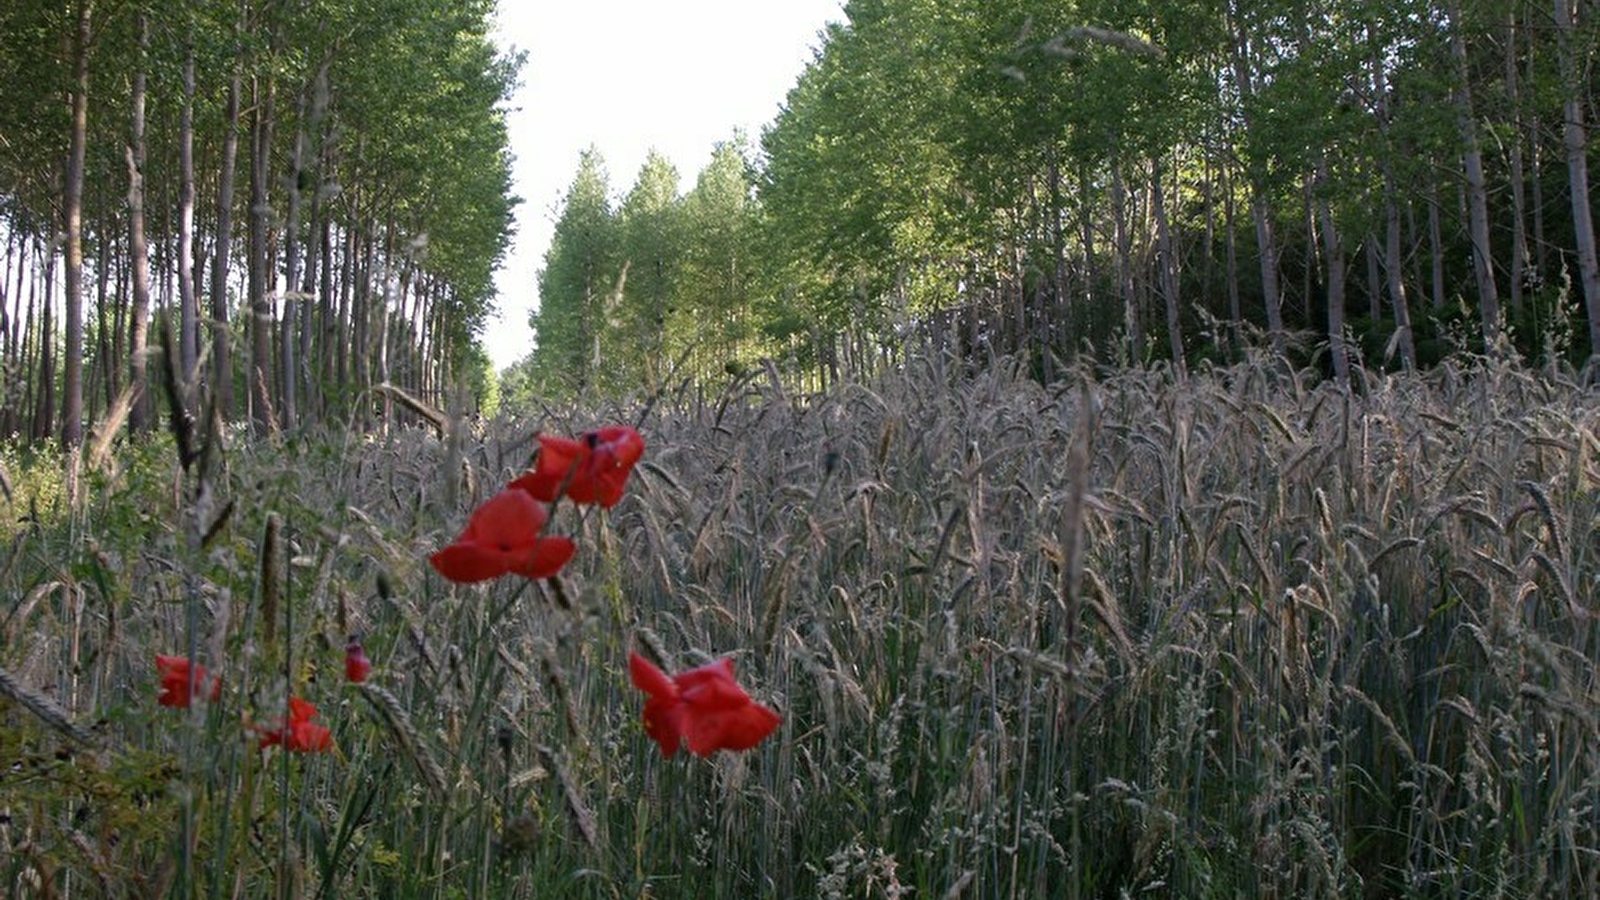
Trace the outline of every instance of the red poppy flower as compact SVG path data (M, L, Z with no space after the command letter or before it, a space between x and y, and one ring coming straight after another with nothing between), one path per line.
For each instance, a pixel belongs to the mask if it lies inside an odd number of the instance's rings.
M488 500L472 513L464 530L454 543L431 555L430 562L439 573L449 580L460 583L480 582L511 573L534 579L548 577L558 572L575 553L575 544L566 537L540 535L548 517L545 508L526 492L507 488Z
M256 727L261 734L260 747L280 745L290 752L324 752L333 748L330 729L310 721L318 715L316 707L310 702L298 697L289 697L289 716L274 728Z
M347 643L345 650L345 673L348 681L352 683L361 683L366 680L372 669L372 665L365 653L362 645L357 637L352 636Z
M195 665L191 668L190 659L185 656L170 656L157 654L156 665L161 687L157 699L159 705L178 708L189 708L193 698L204 695L211 701L216 701L220 695L220 680L214 675L208 689L204 688L207 672L203 666Z
M753 700L735 681L733 660L729 657L671 677L635 652L630 654L629 665L632 683L648 695L643 714L645 730L660 746L664 757L671 758L686 738L690 752L705 757L720 749L739 751L749 750L770 734L782 720L776 713Z
M540 449L533 469L509 485L524 490L538 500L553 502L563 494L575 504L597 504L608 509L620 501L627 478L644 451L644 441L637 431L627 426L611 426L583 434L578 440L540 435Z

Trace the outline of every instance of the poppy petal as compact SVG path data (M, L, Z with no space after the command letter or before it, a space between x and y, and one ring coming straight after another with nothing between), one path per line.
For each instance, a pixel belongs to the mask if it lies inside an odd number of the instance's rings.
M778 715L765 707L753 702L748 702L738 708L710 709L692 708L686 734L690 751L703 757L721 749L742 751L751 749L770 734L782 720Z
M570 539L559 535L536 540L521 563L510 570L529 579L547 578L558 573L575 554L576 544Z
M678 687L664 672L648 660L636 652L630 652L629 661L630 678L634 686L654 698L676 698L678 694Z
M644 440L635 429L625 426L610 426L597 430L597 436L602 443L609 445L617 460L618 465L624 469L630 468L642 457L644 449Z
M511 483L511 486L528 494L538 501L554 502L560 494L564 483L568 481L568 474L587 454L588 448L580 442L563 438L540 435L540 451L532 470Z
M291 723L308 721L316 716L318 712L314 704L302 698L291 696L288 702L289 708L289 718Z
M476 509L470 516L467 528L459 539L487 544L503 543L514 544L525 542L543 529L547 519L546 509L524 490L503 489Z
M155 659L160 686L157 699L159 705L176 708L188 708L194 698L203 695L214 702L220 697L220 680L215 676L211 676L209 688L205 687L207 672L203 666L196 665L191 668L189 657L158 654Z
M659 744L664 758L672 759L683 740L686 726L686 708L679 698L653 697L646 702L642 718L647 735Z
M510 566L505 555L490 552L475 544L467 543L456 543L437 551L429 557L430 564L446 579L459 583L473 583L488 580L507 573Z
M509 483L508 487L519 490L538 500L554 502L564 478L564 472L549 474L536 471L530 471Z

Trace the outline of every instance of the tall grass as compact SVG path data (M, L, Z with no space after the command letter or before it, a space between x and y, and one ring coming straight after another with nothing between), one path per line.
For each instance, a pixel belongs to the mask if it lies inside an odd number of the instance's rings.
M0 876L5 896L346 897L1590 897L1600 893L1600 687L1596 681L1600 567L1600 397L1564 378L1485 363L1375 381L1355 396L1261 360L1173 383L1161 373L1100 373L1042 387L1004 366L973 376L935 357L873 382L800 397L756 376L713 400L661 397L640 426L650 446L622 504L603 514L560 507L552 525L582 548L558 583L451 587L426 568L425 555L453 537L468 511L523 466L537 428L564 433L639 414L621 409L568 411L439 439L430 430L233 445L202 474L181 469L166 440L120 450L88 478L87 508L70 516L41 465L11 460L0 613ZM750 754L662 760L638 723L643 698L627 684L626 651L643 644L675 669L731 653L752 693L785 714L780 731ZM260 753L243 729L279 714L291 691L318 703L339 747L331 756ZM152 655L189 652L224 676L222 699L186 712L156 708ZM360 632L377 669L367 686L342 684L339 647Z

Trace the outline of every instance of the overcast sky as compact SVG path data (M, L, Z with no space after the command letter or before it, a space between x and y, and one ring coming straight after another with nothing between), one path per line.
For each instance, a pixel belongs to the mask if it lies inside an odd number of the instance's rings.
M647 153L653 147L674 162L684 190L692 187L715 142L728 139L741 126L755 142L820 44L819 33L827 22L842 20L842 0L671 0L500 0L500 44L527 51L528 56L508 120L516 193L521 197L514 245L497 277L499 316L489 324L483 342L497 369L526 355L533 339L526 319L537 303L536 275L548 246L560 200L574 178L581 150L593 144L603 155L614 195L631 188Z

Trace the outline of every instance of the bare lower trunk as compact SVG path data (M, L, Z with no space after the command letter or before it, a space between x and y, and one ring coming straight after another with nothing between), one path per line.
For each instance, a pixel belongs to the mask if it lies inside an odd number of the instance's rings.
M84 348L82 206L87 135L88 71L91 34L91 0L78 0L73 42L73 82L71 90L71 125L68 158L64 175L62 208L65 222L66 264L64 275L65 303L64 393L62 412L61 439L63 447L69 451L81 444L83 424L83 352Z
M236 71L231 77L227 94L224 128L224 137L217 198L214 257L211 274L211 324L213 355L213 395L218 413L226 421L232 414L232 368L227 287L231 238L235 163L237 154L241 77Z
M1136 365L1142 362L1144 354L1144 341L1140 319L1138 300L1133 275L1131 241L1127 220L1128 216L1126 192L1119 161L1112 161L1112 194L1115 249L1117 260L1117 280L1124 308L1124 325L1126 332L1126 340L1131 363Z
M1457 121L1462 143L1462 160L1465 172L1473 266L1479 297L1479 310L1486 353L1497 354L1500 331L1500 305L1495 277L1489 229L1486 183L1470 86L1466 47L1459 0L1453 0L1449 5L1451 25L1451 52L1456 64L1458 84L1455 93Z
M136 16L137 41L140 53L132 84L130 102L132 109L131 138L127 153L129 176L128 200L129 210L129 251L132 269L132 304L129 337L129 373L133 402L129 415L129 427L135 434L148 428L148 404L146 398L146 356L144 351L147 341L150 302L149 283L149 262L145 231L143 170L145 157L145 67L143 55L149 39L148 19L141 13Z
M1512 207L1511 228L1511 250L1508 293L1508 301L1513 312L1520 312L1523 305L1529 255L1525 224L1526 196L1523 149L1524 128L1518 81L1517 60L1518 47L1516 28L1516 11L1508 13L1508 23L1505 46L1505 76L1507 97L1512 126L1507 144Z
M1586 137L1581 99L1582 86L1575 74L1577 68L1572 57L1570 37L1575 23L1569 0L1553 0L1558 30L1561 66L1564 76L1566 97L1563 107L1563 143L1566 154L1574 220L1574 233L1589 329L1590 354L1600 353L1600 261L1597 257L1595 232L1589 201L1589 188L1586 155Z
M1157 160L1152 163L1152 202L1157 234L1157 251L1159 278L1164 301L1170 352L1176 376L1181 382L1187 378L1186 359L1182 341L1180 300L1177 261L1166 213L1162 180L1164 176L1161 162Z
M263 85L258 79L253 87L254 101L251 117L250 207L248 221L247 293L251 317L249 322L251 349L249 388L252 427L258 436L272 431L276 426L270 391L274 378L271 345L274 328L273 303L268 288L270 264L268 257L269 221L271 213L268 191L272 130L274 86L269 76Z
M1325 158L1318 160L1313 186L1317 216L1319 221L1327 274L1327 323L1334 379L1342 386L1349 383L1349 360L1344 338L1345 322L1345 256L1340 236L1325 191L1329 175L1327 163Z
M1416 353L1408 299L1405 291L1402 273L1401 240L1401 227L1399 211L1391 186L1386 189L1384 214L1386 225L1384 257L1390 301L1394 310L1398 351L1404 368L1409 372L1416 367Z
M194 229L195 195L193 149L193 112L195 85L195 68L194 49L191 43L186 49L183 71L183 100L180 112L179 147L180 185L179 191L178 282L180 314L179 350L181 369L186 380L194 379L198 356L198 306L196 292L197 282L194 269Z
M1379 129L1385 140L1380 148L1385 229L1383 252L1383 266L1390 303L1394 311L1395 327L1394 342L1405 370L1412 371L1416 366L1414 338L1408 300L1405 290L1401 249L1401 223L1394 168L1395 147L1389 139L1389 129L1391 118L1390 97L1383 54L1374 53L1372 61L1374 93L1377 97Z
M1286 349L1276 240L1270 211L1258 171L1252 167L1249 171L1250 207L1256 234L1264 305L1269 336L1274 351L1280 354ZM1231 60L1241 100L1241 115L1246 134L1252 130L1251 118L1246 111L1253 93L1253 85L1248 60L1248 40L1242 18L1234 11L1230 11L1234 33Z
M1430 252L1430 302L1432 307L1437 310L1445 304L1444 269L1440 215L1440 201L1437 178L1430 178L1428 184L1428 233Z

